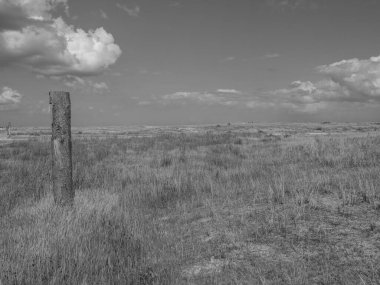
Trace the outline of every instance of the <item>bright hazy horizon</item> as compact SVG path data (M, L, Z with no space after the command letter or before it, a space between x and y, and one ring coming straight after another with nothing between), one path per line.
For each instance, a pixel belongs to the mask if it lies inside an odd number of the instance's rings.
M52 90L65 90L71 93L73 126L143 125L208 124L231 122L317 122L325 121L346 122L380 121L380 38L378 34L380 23L380 1L373 0L122 0L0 0L0 125L10 122L16 126L48 126L51 121L47 94Z

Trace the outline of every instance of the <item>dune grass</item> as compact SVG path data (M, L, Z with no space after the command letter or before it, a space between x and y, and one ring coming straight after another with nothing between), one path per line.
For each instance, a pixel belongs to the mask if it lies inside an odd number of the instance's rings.
M215 130L201 134L161 134L151 137L142 137L74 140L73 148L74 186L76 190L75 204L72 209L55 207L49 190L50 164L49 143L32 141L14 143L0 147L0 279L3 284L377 284L380 277L380 136L347 137L329 136L302 139L289 137L276 137L263 131L254 134L239 134Z

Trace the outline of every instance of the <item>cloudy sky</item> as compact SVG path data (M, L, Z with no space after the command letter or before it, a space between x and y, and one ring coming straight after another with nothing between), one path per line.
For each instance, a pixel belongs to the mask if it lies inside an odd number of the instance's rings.
M213 123L245 121L265 122L342 121L380 121L380 1L374 0L99 0L0 0L0 125L9 121L18 126L48 126L51 120L47 94L51 90L66 90L71 92L73 126L129 125L144 124L151 125Z

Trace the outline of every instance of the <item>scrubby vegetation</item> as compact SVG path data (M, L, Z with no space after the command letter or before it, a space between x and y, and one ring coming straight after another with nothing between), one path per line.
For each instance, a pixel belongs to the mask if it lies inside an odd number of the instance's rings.
M75 206L71 209L56 208L49 191L50 163L49 143L32 141L7 144L0 147L0 279L3 284L377 284L380 276L380 135L354 137L329 135L312 137L274 136L265 131L237 134L218 128L204 133L184 134L164 133L150 137L75 139L73 145L74 185L76 189Z

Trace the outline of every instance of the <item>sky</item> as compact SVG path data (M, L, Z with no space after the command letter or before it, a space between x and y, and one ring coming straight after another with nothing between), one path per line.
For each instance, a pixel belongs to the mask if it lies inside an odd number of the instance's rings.
M0 126L10 122L15 126L47 126L52 123L48 97L49 91L70 91L72 106L72 126L162 125L230 123L239 122L349 122L380 121L380 0L91 0L0 0Z

